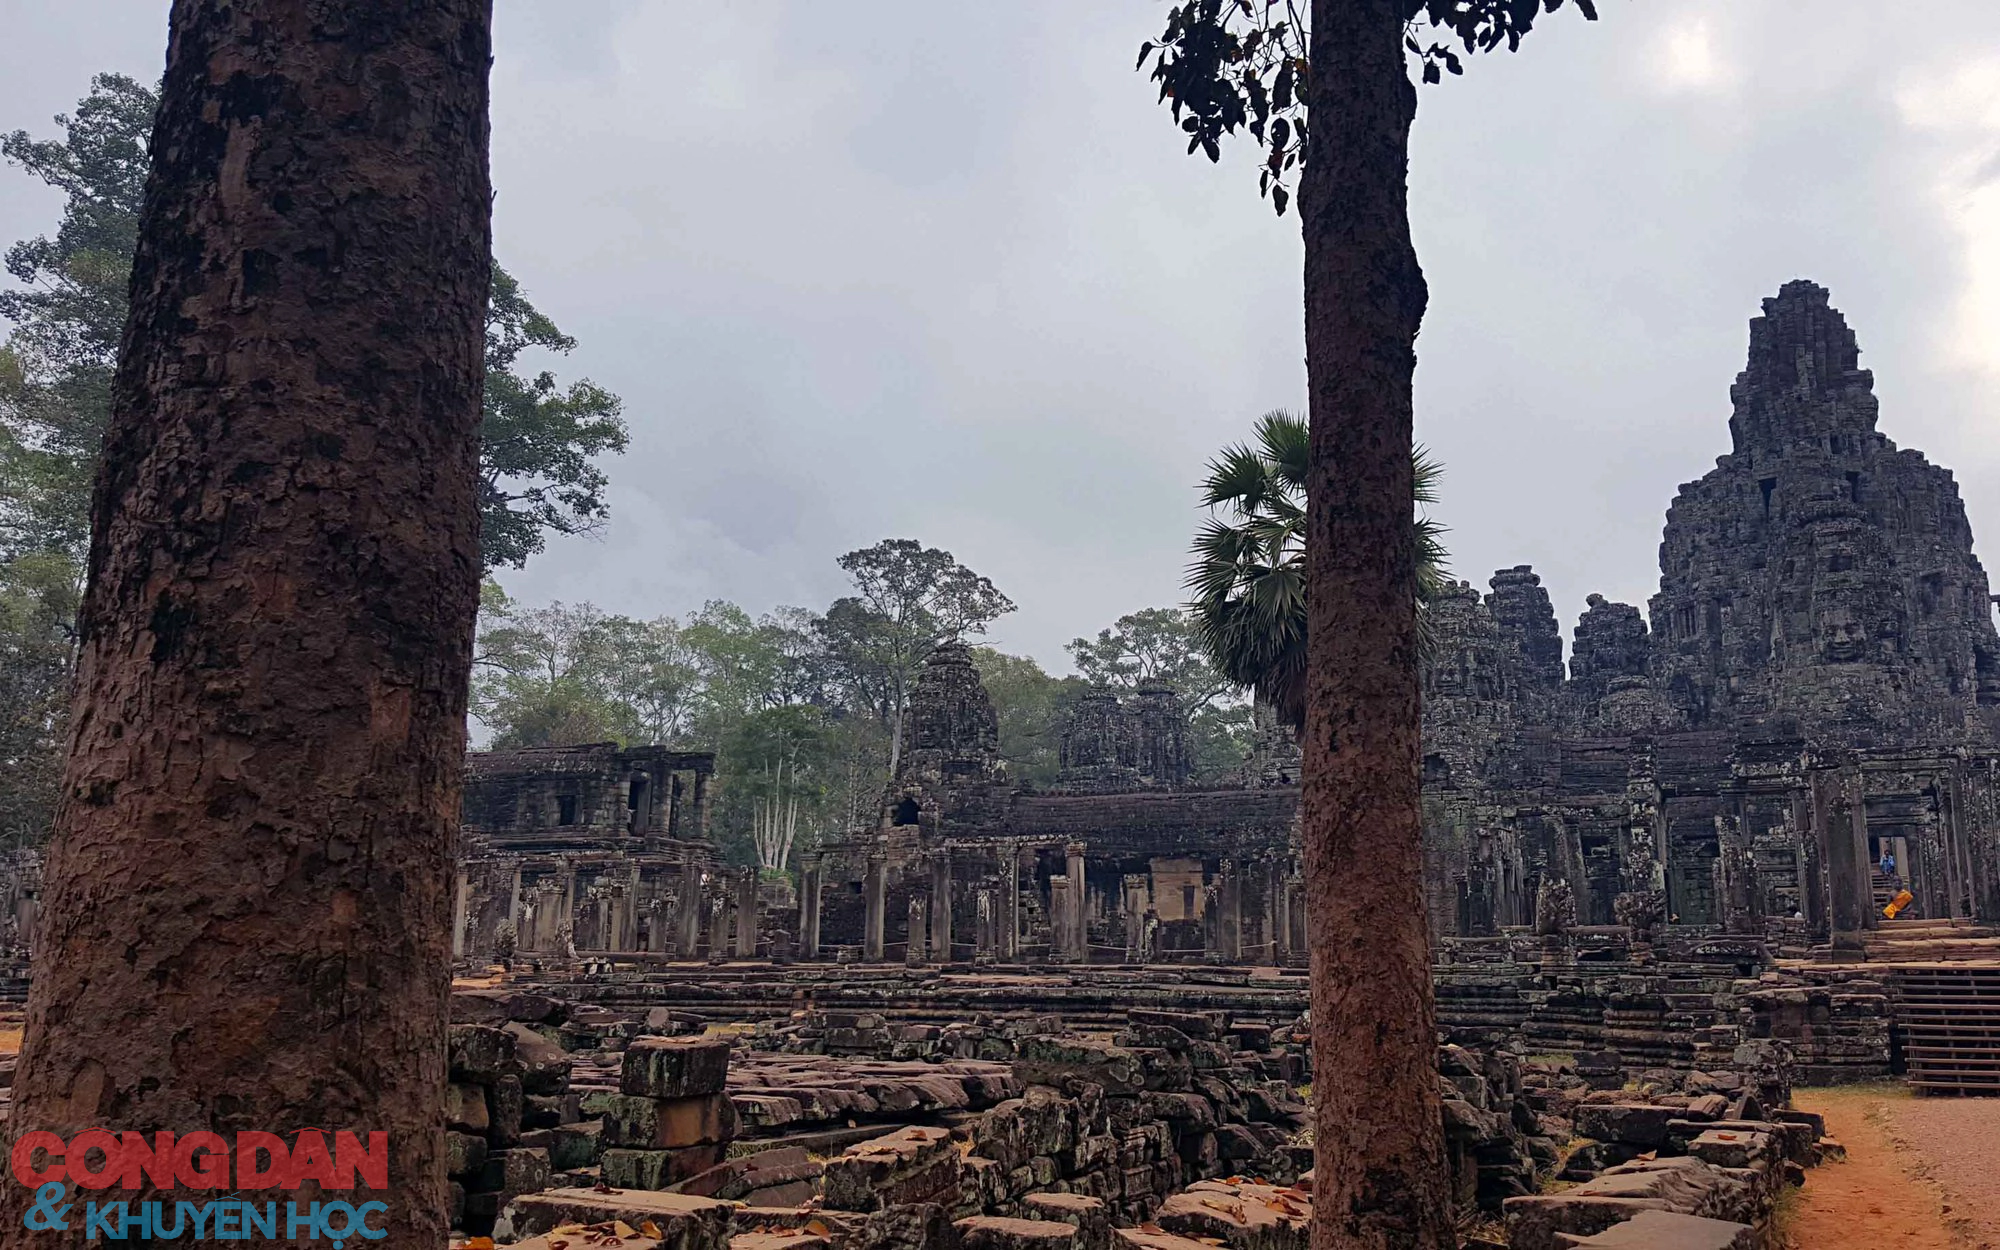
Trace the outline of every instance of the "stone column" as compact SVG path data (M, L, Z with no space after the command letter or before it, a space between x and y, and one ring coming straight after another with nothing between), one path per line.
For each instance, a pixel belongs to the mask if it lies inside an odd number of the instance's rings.
M712 963L724 960L728 956L730 928L729 901L726 893L720 889L707 901L710 910L709 925L709 958Z
M1240 963L1242 958L1241 873L1238 862L1230 858L1222 863L1219 894L1221 913L1218 919L1218 943L1222 960L1230 964Z
M885 936L886 885L883 859L872 854L868 859L864 881L864 920L863 961L873 963L881 962L884 958Z
M522 868L519 860L515 860L511 875L511 887L508 903L508 920L515 928L518 946L526 949L525 936L521 933L522 885Z
M695 773L693 785L693 826L690 836L697 839L704 839L708 836L709 814L708 789L709 775L705 773Z
M1288 963L1291 955L1291 907L1289 862L1280 859L1274 865L1271 877L1272 903L1271 908L1274 963L1282 967Z
M678 915L677 958L684 960L697 959L703 918L702 911L704 898L699 867L691 863L683 863L681 870Z
M949 851L941 848L933 855L930 906L930 951L933 958L939 963L948 963L952 960L953 928L952 902L953 892L952 868Z
M1126 963L1142 963L1144 940L1144 919L1148 896L1149 877L1142 874L1126 874L1122 880L1121 914L1125 940Z
M1053 960L1066 960L1073 957L1070 934L1072 912L1070 879L1065 875L1058 874L1050 876L1048 913L1050 918L1049 957Z
M1861 950L1861 931L1874 927L1875 913L1872 903L1872 882L1868 859L1865 804L1861 800L1858 770L1845 768L1816 772L1813 777L1813 801L1815 822L1826 852L1830 940L1836 952Z
M1067 876L1069 883L1069 914L1068 955L1078 962L1087 963L1089 958L1088 915L1088 890L1085 857L1086 845L1081 842L1072 842L1067 847Z
M469 897L469 883L466 871L462 868L456 873L456 887L454 893L452 940L452 955L454 959L462 959L466 952L466 925Z
M823 869L821 862L816 859L806 865L801 875L800 920L800 940L803 956L808 962L820 958L821 901Z
M1004 963L1018 960L1020 942L1019 871L1019 848L1010 844L1001 849L1000 887L1002 891L996 915L996 922L1000 932L999 957Z
M736 956L740 959L755 959L757 952L759 913L760 870L753 867L746 870L738 886L736 910Z
M926 941L927 913L926 900L920 890L913 890L908 901L907 910L905 962L911 965L922 964L926 959Z

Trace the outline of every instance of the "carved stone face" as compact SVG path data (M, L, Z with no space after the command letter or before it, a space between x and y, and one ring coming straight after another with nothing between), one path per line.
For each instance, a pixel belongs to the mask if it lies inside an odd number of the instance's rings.
M1827 661L1836 663L1857 662L1866 658L1869 640L1867 629L1853 609L1844 605L1834 605L1824 611L1821 618L1821 653Z

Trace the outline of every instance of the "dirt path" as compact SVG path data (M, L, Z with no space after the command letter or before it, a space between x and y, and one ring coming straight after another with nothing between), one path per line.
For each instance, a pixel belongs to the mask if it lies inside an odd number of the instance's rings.
M1946 1215L1966 1244L1981 1250L2000 1250L2000 1098L1910 1097L1888 1104L1888 1134L1897 1148L1917 1161L1912 1170L1942 1186L1947 1204Z
M1995 1250L2000 1247L1967 1218L1982 1168L1988 1189L1996 1186L1991 1174L2000 1163L2000 1104L1989 1100L1951 1100L1957 1108L1944 1112L1957 1126L1947 1131L1927 1120L1946 1100L1917 1100L1904 1087L1883 1085L1795 1091L1795 1106L1824 1116L1829 1136L1845 1144L1848 1159L1811 1170L1785 1228L1794 1250L1874 1250L1892 1245L1900 1250ZM1939 1165L1947 1152L1933 1150L1933 1135L1945 1131L1966 1139L1948 1175ZM1958 1189L1960 1168L1974 1183Z

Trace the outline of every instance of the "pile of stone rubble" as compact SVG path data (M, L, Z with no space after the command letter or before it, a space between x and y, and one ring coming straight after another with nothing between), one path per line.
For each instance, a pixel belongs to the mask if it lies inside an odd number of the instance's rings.
M1304 1250L1311 1206L1310 1139L1300 1089L1311 1078L1303 1029L1233 1022L1225 1013L1131 1008L1118 1028L1078 1034L1048 1015L992 1016L944 1026L897 1023L867 1012L807 1010L751 1029L706 1030L692 1017L571 1007L536 994L459 995L453 1039L452 1163L455 1227L532 1250L587 1246L703 1250L820 1247L860 1250L1001 1247ZM1513 1247L1644 1244L1601 1240L1637 1217L1729 1232L1690 1246L1752 1246L1777 1193L1821 1152L1816 1121L1784 1110L1788 1054L1775 1042L1745 1047L1738 1070L1657 1074L1619 1086L1570 1058L1442 1046L1438 1063L1455 1197L1464 1210L1503 1218ZM1538 1192L1558 1172L1576 1187L1552 1196Z

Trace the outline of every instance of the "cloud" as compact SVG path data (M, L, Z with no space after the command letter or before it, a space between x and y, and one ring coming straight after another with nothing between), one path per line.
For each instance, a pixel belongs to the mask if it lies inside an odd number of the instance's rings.
M1668 92L1711 93L1729 85L1734 79L1733 67L1727 62L1720 48L1716 31L1717 23L1707 14L1688 20L1665 19L1656 72L1659 85Z
M1931 189L1934 205L1960 243L1962 281L1941 344L1951 364L1985 373L2000 373L2000 49L1959 56L1953 63L1935 63L1911 70L1893 97L1904 124L1931 140L1939 171Z

